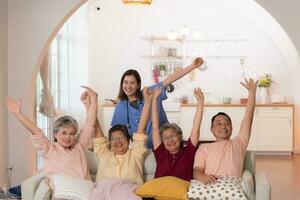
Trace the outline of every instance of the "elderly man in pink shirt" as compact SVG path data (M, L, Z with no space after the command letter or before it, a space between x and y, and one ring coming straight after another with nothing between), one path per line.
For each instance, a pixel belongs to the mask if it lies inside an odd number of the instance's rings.
M200 145L196 153L195 158L193 172L193 178L198 180L205 184L211 184L216 183L217 177L221 175L236 176L241 176L243 167L244 158L247 148L249 140L251 133L251 129L253 118L255 106L255 99L256 93L257 83L252 80L245 80L245 83L241 82L241 85L245 87L248 91L248 100L244 117L242 121L239 133L234 139L230 139L232 132L232 125L230 117L225 113L220 112L213 117L211 121L211 130L214 135L216 139L216 142L208 144L204 144Z

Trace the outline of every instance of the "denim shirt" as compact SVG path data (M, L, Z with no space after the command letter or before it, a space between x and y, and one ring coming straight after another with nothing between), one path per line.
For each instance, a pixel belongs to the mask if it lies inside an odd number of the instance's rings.
M113 126L119 124L125 125L130 128L128 128L130 135L132 136L137 130L140 119L144 104L144 99L137 102L137 108L132 107L128 101L127 100L123 100L117 103L114 112L111 124ZM152 90L158 87L162 87L162 91L158 99L158 107L159 121L159 125L161 125L165 123L169 123L164 109L162 103L163 100L167 99L166 91L161 81L160 83L150 86L149 89ZM148 135L147 145L148 149L153 147L152 142L152 120L150 115L146 128L146 132Z

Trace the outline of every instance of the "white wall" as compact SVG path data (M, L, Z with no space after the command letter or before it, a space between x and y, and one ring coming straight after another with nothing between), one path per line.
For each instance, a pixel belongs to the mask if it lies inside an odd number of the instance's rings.
M289 102L295 104L294 148L295 152L300 152L300 126L296 122L300 120L300 92L297 88L300 83L299 75L300 71L299 60L300 44L299 29L300 21L297 10L300 2L296 0L285 1L278 4L273 1L261 0L256 1L265 8L270 14L261 7L250 0L238 1L196 1L188 1L186 16L187 25L194 28L199 28L207 38L237 37L248 38L248 45L247 50L248 59L245 64L258 74L265 72L272 73L275 83L272 88L272 93L283 94ZM150 36L151 34L162 35L172 28L178 30L184 24L182 1L166 0L164 1L154 1L152 5L143 7L133 6L126 6L114 1L104 1L99 3L102 11L91 10L90 36L91 40L90 46L91 62L90 77L91 85L99 91L101 98L115 98L118 90L120 77L127 68L135 68L140 72L145 86L151 84L151 68L149 60L143 59L141 55L149 55L151 51L150 44L140 39L139 36ZM170 97L176 97L188 92L186 86L190 90L195 85L201 85L208 92L212 93L210 99L220 101L222 96L230 96L236 98L245 95L245 90L237 84L241 76L238 62L230 60L218 60L206 71L202 73L197 72L195 80L191 82L186 79L177 84L177 91ZM280 26L274 19L280 22ZM229 77L231 81L226 81Z
M275 82L272 88L272 93L281 94L285 96L288 102L294 102L293 95L289 92L293 90L292 75L289 69L296 67L287 61L285 53L295 52L293 45L283 30L270 15L253 1L246 0L242 2L233 0L224 2L216 1L201 1L193 0L187 1L186 11L183 10L184 1L167 0L163 1L154 1L151 6L125 6L115 1L105 1L100 3L101 11L91 9L90 20L90 52L91 56L90 77L91 83L100 93L102 98L113 98L117 96L119 81L123 72L129 68L135 68L140 72L144 85L152 84L150 59L146 59L142 56L151 54L151 43L141 39L141 37L148 37L152 35L164 36L171 28L180 33L180 28L185 24L192 30L199 29L203 35L203 39L247 39L246 43L225 42L195 43L199 49L190 54L197 52L200 57L202 52L207 55L243 55L247 56L244 66L248 68L250 72L258 76L267 73L271 73ZM209 101L216 103L221 102L223 96L228 96L233 98L237 101L246 94L245 88L239 86L239 82L242 78L242 67L239 59L226 58L228 59L207 59L209 68L204 72L196 71L194 80L190 81L190 76L177 83L176 92L169 97L178 98L183 95L189 95L192 100L192 88L199 85L209 94ZM210 50L213 46L216 50Z
M7 115L5 103L5 98L7 95L7 0L0 0L0 162L0 186L8 183L7 181L7 177L6 168L8 161L8 142L7 119Z
M84 1L76 0L49 0L45 1L33 0L22 1L16 0L8 0L8 43L9 47L8 52L8 94L16 97L20 97L23 99L24 113L28 114L31 101L30 96L34 87L31 81L36 79L37 66L42 59L40 56L46 43L49 43L48 39L57 26L59 25L63 18L67 16L78 3ZM32 174L35 168L35 156L28 133L10 114L8 118L9 138L9 162L13 165L12 184L18 184Z
M300 60L300 28L299 30L300 22L299 13L300 1L296 0L279 1L273 2L275 1L263 0L255 0L270 13L284 29L295 46L297 50L298 55L298 59L297 64ZM300 119L300 90L294 87L295 106L294 121L294 152L300 153L300 124L298 123ZM300 73L300 67L295 67L291 69L291 73L293 76L293 86L300 86L300 79L298 78ZM291 61L288 58L287 61ZM291 53L294 54L294 52Z

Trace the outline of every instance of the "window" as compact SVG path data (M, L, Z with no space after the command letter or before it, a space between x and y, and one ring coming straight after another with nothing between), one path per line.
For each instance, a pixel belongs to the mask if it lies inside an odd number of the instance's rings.
M68 20L57 34L51 44L49 54L49 83L53 98L54 105L59 112L70 113L76 116L72 107L72 105L79 105L74 100L73 96L79 96L78 92L73 91L78 84L83 84L81 79L71 77L70 69L72 71L72 76L79 74L79 76L86 74L87 67L82 67L82 63L88 67L87 58L88 51L87 48L82 48L82 44L87 47L87 34L81 34L78 38L78 30L80 29L87 30L87 6L84 5ZM48 138L52 141L54 140L52 128L54 120L43 115L39 112L37 107L37 124ZM38 76L36 86L36 98L37 106L41 105L40 104L41 99L42 83L40 76ZM43 160L41 155L38 151L37 156L37 170L41 169L43 165ZM74 53L79 51L78 47L80 45L81 57ZM77 67L75 63L80 63L81 67ZM79 19L81 23L79 25L78 21Z

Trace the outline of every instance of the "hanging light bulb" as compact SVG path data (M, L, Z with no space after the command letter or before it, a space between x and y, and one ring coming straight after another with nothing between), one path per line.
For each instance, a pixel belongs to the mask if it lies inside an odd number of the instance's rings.
M190 31L186 25L184 25L181 30L181 34L185 37L189 35L190 33Z
M202 38L202 35L199 29L196 29L195 33L194 31L194 37L193 35L194 39L199 40Z
M170 30L167 34L167 38L170 40L175 40L177 37L177 35L174 30Z
M122 0L124 4L135 5L150 5L152 2L152 0Z

